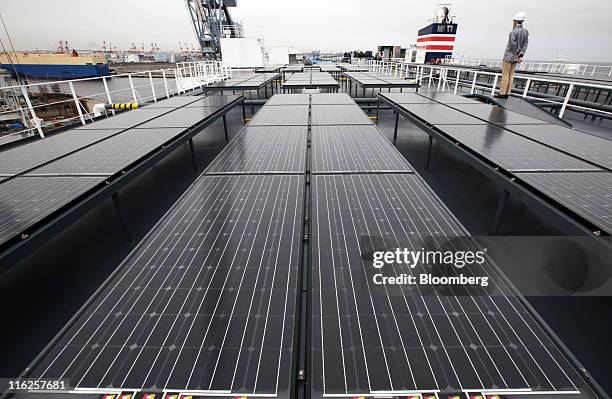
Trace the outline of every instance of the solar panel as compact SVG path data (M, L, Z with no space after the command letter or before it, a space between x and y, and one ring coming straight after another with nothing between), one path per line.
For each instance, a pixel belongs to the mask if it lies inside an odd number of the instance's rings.
M183 396L196 389L200 394L244 394L289 395L299 262L301 262L304 176L201 176L126 260L115 275L29 373L30 378L64 378L72 389L104 392L105 388L136 388L182 392Z
M49 136L43 139L27 143L17 147L0 152L0 174L10 176L22 173L37 166L48 162L103 139L116 134L122 131L117 129L101 130L88 130L73 129L64 132Z
M280 105L309 105L309 94L275 94L266 102L265 106Z
M260 109L249 123L250 126L259 126L274 125L281 126L286 125L308 125L308 115L309 107L306 105L285 105L283 106L275 106L271 107L265 106Z
M556 125L513 125L505 127L514 132L581 158L608 169L612 169L612 141L608 140L572 129Z
M112 175L117 173L179 135L185 131L180 128L165 128L163 129L133 129L110 138L93 146L81 150L29 172L26 176L63 175Z
M442 104L400 104L399 107L426 122L433 125L472 125L477 124L484 125L488 123Z
M76 199L97 185L103 182L105 178L95 177L17 177L1 183L0 196L0 245L26 232L35 224L41 221L71 201Z
M453 104L452 107L459 110L474 116L496 124L539 124L543 125L548 124L548 122L525 115L510 111L502 107L485 104L479 103L481 104Z
M140 109L123 111L114 116L97 120L95 122L76 128L78 130L114 129L127 129L172 111L172 109L162 108L149 108L145 107Z
M419 94L427 98L446 104L481 104L480 102L474 99L469 98L455 94L444 92L420 92Z
M311 101L313 105L354 105L355 101L346 93L318 93L316 94L311 94Z
M592 223L608 234L612 234L612 173L606 172L599 173L522 173L516 174L519 178L578 215Z
M162 98L158 99L158 101L150 104L146 104L146 109L167 108L175 108L184 106L203 98L200 96L176 96L168 99Z
M192 103L190 103L185 106L186 108L199 107L225 107L242 97L241 95L210 95L205 97L200 97L200 99Z
M222 107L193 107L189 108L179 108L169 113L152 120L136 127L139 129L176 128L181 128L185 129L197 125L219 111Z
M420 281L420 274L453 277L458 275L457 269L443 271L440 267L424 263L412 268L406 265L390 264L379 270L372 267L373 252L406 248L414 252L421 249L476 250L474 243L423 182L415 175L385 174L363 175L317 175L313 177L312 234L312 377L314 394L329 396L358 396L363 395L398 396L431 391L460 392L507 389L543 391L575 391L584 384L577 373L487 261L479 269L468 264L459 271L465 276L489 277L488 286L450 285L436 288L426 284L374 285L374 273L389 276L413 275Z
M312 155L313 163L311 168L313 173L378 172L412 172L413 170L403 157L374 125L338 125L334 126L312 126L312 144L313 148Z
M207 168L206 173L305 173L306 154L307 126L247 126L232 140Z
M589 171L600 170L596 166L533 141L494 125L461 125L455 126L445 125L440 127L443 132L458 142L467 147L508 171L583 171Z
M312 113L312 125L330 125L353 124L373 124L364 112L363 112L359 106L354 104L352 105L313 105L311 113Z
M378 95L387 99L392 102L399 104L436 104L433 100L423 97L416 93L381 93Z

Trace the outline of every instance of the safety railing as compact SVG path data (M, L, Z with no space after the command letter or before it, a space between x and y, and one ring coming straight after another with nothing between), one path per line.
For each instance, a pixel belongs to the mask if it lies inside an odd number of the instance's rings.
M559 117L563 117L568 109L583 113L590 116L612 118L612 84L597 84L562 78L549 78L517 73L515 77L515 84L512 95L536 101L546 107L556 110ZM366 66L373 71L405 79L413 79L430 88L434 85L437 90L445 91L449 90L456 93L460 90L468 92L472 94L478 91L485 93L495 94L498 90L498 85L501 81L501 73L485 71L445 64L421 64L402 62L390 62L371 60L361 60L357 62Z
M101 103L128 102L148 103L187 92L230 77L231 71L219 61L180 62L172 68L168 68L128 73L110 76L33 83L0 87L0 120L6 121L0 124L0 136L14 135L18 134L24 137L37 134L43 137L46 130L64 126L75 122L84 125L93 121L93 105Z
M542 72L559 74L578 75L598 77L612 77L612 65L602 65L581 63L565 62L549 62L525 61L517 66L517 70L521 71ZM501 68L502 60L490 59L479 59L458 57L444 58L441 63L462 66L485 66L489 68Z

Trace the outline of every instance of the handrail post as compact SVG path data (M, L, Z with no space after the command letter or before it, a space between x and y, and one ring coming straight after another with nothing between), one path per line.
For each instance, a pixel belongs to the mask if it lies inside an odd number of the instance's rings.
M478 72L474 72L474 75L471 88L470 94L473 94L475 90L476 83L477 77Z
M157 102L157 100L154 85L152 76L152 72L150 70L148 73L150 85L151 87L153 99L154 102Z
M166 76L165 72L166 71L162 69L162 74L165 90L167 100L169 98L170 98L169 94L169 90Z
M528 93L531 83L531 79L527 79L523 93L522 97L525 98L527 97Z
M559 113L559 117L562 118L564 114L571 96L574 86L574 85L575 84L571 83L566 94L564 101Z
M81 109L81 105L76 94L73 83L72 81L68 81L69 85L72 96L79 115L82 125L86 125L86 123Z
M32 116L32 120L34 123L38 132L39 136L44 139L45 137L44 133L43 133L39 118L37 117L31 102L28 94L26 88L22 86L21 88L22 94L23 95L31 115Z
M455 85L454 94L457 94L459 84L460 76L460 71L461 70L457 69L457 74L455 82Z
M495 90L496 88L499 75L497 74L495 74L495 75L491 90L491 95L495 95Z
M133 82L132 75L130 74L128 74L128 77L132 94L134 103L135 102L138 102L137 99L135 88Z
M105 89L107 100L109 104L112 104L112 100L107 82L106 77L102 77L103 84ZM115 110L111 108L111 112L114 116L115 114Z

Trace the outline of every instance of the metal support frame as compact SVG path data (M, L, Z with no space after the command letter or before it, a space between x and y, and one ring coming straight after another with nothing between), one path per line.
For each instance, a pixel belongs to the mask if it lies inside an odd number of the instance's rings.
M118 172L85 194L77 201L65 206L42 220L35 226L28 230L23 231L24 238L16 238L0 246L0 272L4 271L31 253L51 238L117 192L187 141L230 111L237 105L244 101L244 97L240 97L198 124L188 129L182 134L176 137L170 142L160 147L147 157L137 162L127 169Z
M225 140L228 141L229 141L228 130L227 125L226 116L224 113L222 117L223 123L225 136Z
M501 224L506 207L509 197L509 193L507 189L503 189L499 199L491 230L493 235L498 235Z
M399 112L397 112L394 108L395 122L394 127L394 131L393 142L396 143L398 130L399 116Z
M196 156L194 147L193 138L189 138L188 143L191 161L194 172L197 173L198 169Z
M426 160L424 168L425 170L429 170L430 164L431 156L433 145L433 136L429 135L428 142L428 147Z
M131 244L135 241L132 236L128 230L122 214L118 192L115 192L112 196L113 205L123 234L126 240L126 244Z

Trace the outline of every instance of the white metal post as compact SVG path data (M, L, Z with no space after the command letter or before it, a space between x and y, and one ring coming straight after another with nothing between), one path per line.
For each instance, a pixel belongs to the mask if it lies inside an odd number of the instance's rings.
M85 125L86 123L81 109L81 105L76 94L73 83L72 81L68 81L69 85L73 99L79 115L82 125Z
M562 118L564 114L571 96L574 86L573 82L569 87L562 106L559 113L559 117Z
M166 71L162 69L162 74L165 90L167 100L169 98L170 98L168 85L166 76L165 72Z
M22 94L23 95L27 105L32 118L31 118L35 125L39 135L41 138L45 138L45 136L42 130L39 118L37 117L31 102L28 94L26 88L22 86L21 88Z
M438 80L437 91L441 91L440 90L442 84L442 80L443 70L442 68L439 68L439 73Z
M496 88L499 75L497 74L495 74L495 75L491 90L491 95L493 95L495 94L495 90Z
M177 95L179 95L181 94L181 90L179 82L180 78L180 70L178 66L177 65L175 72L175 80L177 91Z
M473 94L475 90L476 83L477 77L477 72L474 73L474 77L473 79L470 93Z
M532 79L527 79L523 93L522 97L525 98L527 97L529 88L530 88L531 80Z
M157 102L157 100L154 85L151 71L148 72L149 80L150 84L153 98L154 103L155 102Z
M130 74L128 74L129 84L130 82L130 87L132 92L133 100L134 102L138 102L137 100L136 91L133 82L132 75Z
M428 82L428 89L431 85L431 82L433 78L433 67L429 67L430 71Z
M112 104L112 100L107 82L106 77L103 77L102 79L106 94L107 100L109 104ZM115 110L111 108L111 112L114 116L115 114Z
M455 82L454 94L457 94L459 85L460 73L460 71L461 70L457 69L457 74Z

